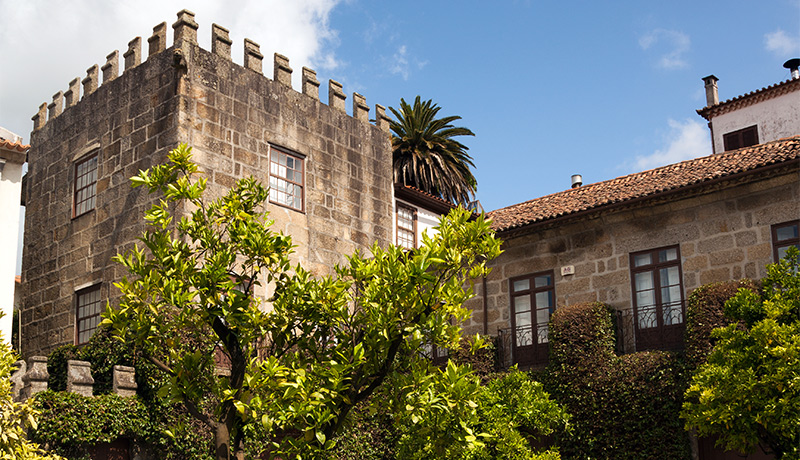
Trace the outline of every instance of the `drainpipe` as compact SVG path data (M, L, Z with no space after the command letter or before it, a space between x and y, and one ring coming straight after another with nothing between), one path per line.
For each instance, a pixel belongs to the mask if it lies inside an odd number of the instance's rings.
M487 283L486 276L482 276L482 281L483 306L483 334L488 336L488 308L487 287Z

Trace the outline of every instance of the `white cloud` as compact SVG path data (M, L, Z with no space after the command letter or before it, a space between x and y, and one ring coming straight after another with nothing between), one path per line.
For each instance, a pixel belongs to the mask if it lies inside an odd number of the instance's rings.
M631 166L637 171L641 171L711 154L711 146L710 137L707 127L700 122L689 119L682 121L668 119L669 132L665 137L662 148L649 155L637 157Z
M800 36L791 36L781 29L775 31L764 35L765 49L779 56L788 58L800 53Z
M639 45L641 49L646 51L653 49L660 53L657 62L658 67L669 70L683 68L688 65L684 57L691 47L691 41L689 36L682 32L673 30L661 29L654 29L639 38Z
M408 80L410 72L409 71L409 65L407 53L407 48L405 45L401 45L391 58L390 65L390 72L393 74L397 74L401 75L404 80Z
M166 21L168 26L168 45L172 39L172 26L179 10L186 8L194 12L199 26L198 39L202 47L210 49L211 24L216 23L229 29L233 44L232 55L235 62L241 63L243 58L243 41L246 36L260 44L264 58L264 73L271 77L273 52L277 52L289 57L294 73L295 87L299 87L302 66L331 71L341 64L334 50L338 45L337 31L331 28L329 20L332 11L343 0L231 0L225 3L214 0L140 0L133 2L74 0L67 2L52 0L30 1L0 0L0 9L4 16L4 25L0 30L0 54L6 64L6 70L0 76L0 124L28 140L32 124L30 119L42 102L49 102L54 93L65 90L69 81L76 77L84 78L86 69L96 63L102 65L107 54L117 48L121 55L127 48L128 41L139 35L143 40L143 57L146 57L147 40L156 24Z

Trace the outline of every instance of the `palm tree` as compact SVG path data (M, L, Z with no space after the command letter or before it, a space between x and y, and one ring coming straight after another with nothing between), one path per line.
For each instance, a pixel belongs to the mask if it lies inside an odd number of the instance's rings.
M390 122L392 138L394 182L414 187L456 204L466 205L474 198L477 182L470 169L474 165L465 145L453 139L457 136L475 136L472 131L463 127L455 127L451 123L462 118L458 116L449 116L437 119L436 116L441 108L430 100L424 102L417 96L412 107L401 98L400 111L388 107L396 119Z

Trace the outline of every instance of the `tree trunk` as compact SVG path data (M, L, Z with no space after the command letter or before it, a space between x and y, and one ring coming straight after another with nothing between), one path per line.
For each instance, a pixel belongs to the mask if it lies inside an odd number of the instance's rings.
M215 431L215 456L216 460L230 460L230 432L225 423L217 423Z

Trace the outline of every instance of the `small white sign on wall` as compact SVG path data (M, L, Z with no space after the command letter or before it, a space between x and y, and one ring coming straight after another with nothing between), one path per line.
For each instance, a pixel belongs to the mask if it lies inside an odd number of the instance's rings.
M575 274L575 270L574 265L570 265L562 267L561 268L561 274L562 276L571 275Z

